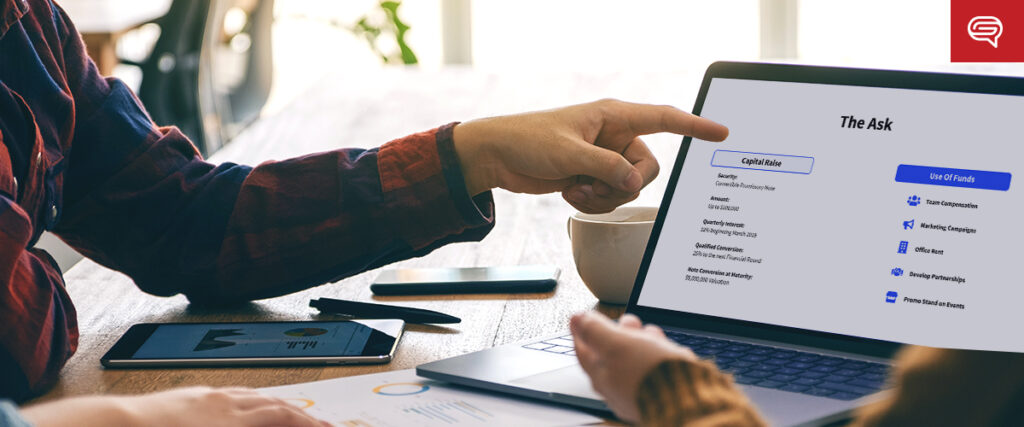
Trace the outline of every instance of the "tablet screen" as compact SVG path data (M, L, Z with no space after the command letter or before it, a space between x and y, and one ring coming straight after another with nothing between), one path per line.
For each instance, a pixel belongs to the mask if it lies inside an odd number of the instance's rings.
M160 324L132 355L133 359L243 358L274 357L305 357L358 356L363 354L373 336L379 340L384 334L366 325L353 321L336 322L293 322ZM374 345L380 348L390 348L390 344L386 346ZM390 337L389 344L394 342L394 337Z

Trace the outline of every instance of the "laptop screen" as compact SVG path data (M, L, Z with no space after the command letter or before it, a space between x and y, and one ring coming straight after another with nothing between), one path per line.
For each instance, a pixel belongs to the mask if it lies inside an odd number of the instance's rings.
M1024 351L1024 338L998 331L1019 321L1024 292L1017 271L1023 265L1024 203L1016 177L1024 177L1024 143L1020 126L1024 115L1024 97L1003 95L825 84L713 78L700 114L730 127L730 138L721 143L692 140L671 197L636 305L881 340L942 347L1014 351Z

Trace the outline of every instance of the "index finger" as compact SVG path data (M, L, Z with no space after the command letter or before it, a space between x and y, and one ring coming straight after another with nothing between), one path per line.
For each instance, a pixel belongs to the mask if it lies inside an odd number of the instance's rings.
M662 132L669 132L682 135L686 135L705 140L716 142L724 140L729 134L728 128L711 120L690 114L671 106L665 105L658 105L640 104L617 101L614 114L624 120L626 125L638 135L643 135Z

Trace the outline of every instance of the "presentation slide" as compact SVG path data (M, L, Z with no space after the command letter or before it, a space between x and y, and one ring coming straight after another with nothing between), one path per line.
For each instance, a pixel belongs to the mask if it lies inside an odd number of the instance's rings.
M639 305L857 336L940 347L1024 352L1024 338L1002 332L1019 321L1024 292L1017 275L1024 231L1024 199L1014 178L1024 176L1024 149L1019 128L1024 101L1021 97L950 92L728 79L713 79L701 115L729 126L729 140L719 143L694 140L686 157L648 272Z
M253 357L301 357L361 355L373 329L356 322L309 323L305 322L225 324L171 324L159 326L149 339L140 346L132 358L150 359L155 358L228 358Z

